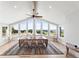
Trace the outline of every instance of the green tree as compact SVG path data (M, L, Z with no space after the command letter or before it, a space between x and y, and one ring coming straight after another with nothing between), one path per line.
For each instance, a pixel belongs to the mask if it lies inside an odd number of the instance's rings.
M32 29L29 29L28 32L32 33L33 32Z
M41 34L41 30L39 30L35 31L39 34Z
M15 30L12 26L12 33L18 33L18 30Z

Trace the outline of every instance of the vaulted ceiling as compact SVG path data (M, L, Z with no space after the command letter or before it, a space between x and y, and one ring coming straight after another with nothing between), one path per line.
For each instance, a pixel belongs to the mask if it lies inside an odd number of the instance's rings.
M67 2L63 1L64 2L60 1L38 1L37 7L38 9L37 8L39 15L42 15L44 19L45 19L52 22L59 24L63 24L65 21L67 16L73 12L78 11L79 9L79 2L65 1ZM0 2L0 24L8 24L22 20L30 16L25 15L27 14L31 14L33 6L32 7L33 3L30 1L3 1L5 2L1 1Z

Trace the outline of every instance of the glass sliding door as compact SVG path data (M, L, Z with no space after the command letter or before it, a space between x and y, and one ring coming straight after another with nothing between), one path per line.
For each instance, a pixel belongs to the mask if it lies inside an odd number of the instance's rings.
M57 26L53 24L49 24L50 28L50 37L57 37Z

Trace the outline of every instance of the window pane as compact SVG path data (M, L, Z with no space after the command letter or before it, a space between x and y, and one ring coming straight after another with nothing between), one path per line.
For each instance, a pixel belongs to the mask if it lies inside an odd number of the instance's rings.
M7 28L9 28L5 26L3 27L2 28L2 36L6 36L7 34Z
M31 35L33 34L33 19L29 19L28 22L28 34Z
M19 29L18 24L14 24L14 26L13 24L11 29L13 30L11 30L12 34L12 37L17 37L18 35L18 31Z
M57 33L57 26L52 24L50 24L50 36L55 37L56 37Z
M21 34L19 35L26 35L26 21L24 21L20 23L20 28Z
M39 20L35 20L35 24L36 32L35 34L37 35L41 35L41 21Z
M42 21L42 34L47 36L48 34L48 22L44 21Z

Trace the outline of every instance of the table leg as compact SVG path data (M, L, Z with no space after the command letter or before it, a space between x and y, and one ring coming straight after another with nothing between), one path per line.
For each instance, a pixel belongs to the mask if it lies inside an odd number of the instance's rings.
M66 46L66 57L69 53L69 47Z

